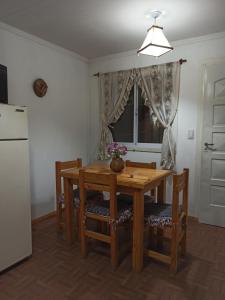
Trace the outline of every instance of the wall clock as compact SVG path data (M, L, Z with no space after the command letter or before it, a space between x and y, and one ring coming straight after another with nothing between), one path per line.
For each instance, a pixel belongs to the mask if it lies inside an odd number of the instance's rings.
M47 83L44 80L39 78L40 79L36 79L33 84L33 88L34 92L36 95L36 96L41 97L45 96L47 92L48 87Z

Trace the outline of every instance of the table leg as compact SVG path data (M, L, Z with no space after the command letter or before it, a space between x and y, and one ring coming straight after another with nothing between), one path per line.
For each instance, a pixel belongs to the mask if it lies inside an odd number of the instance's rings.
M134 192L133 205L133 241L132 260L133 270L137 272L141 271L143 267L143 250L144 244L143 246L144 232L144 195L142 191L136 191Z
M164 178L161 182L158 188L157 202L162 204L163 203L167 202L166 201L166 179Z
M66 241L70 244L72 244L73 240L73 185L70 179L68 178L64 178L64 192L65 210L65 225Z

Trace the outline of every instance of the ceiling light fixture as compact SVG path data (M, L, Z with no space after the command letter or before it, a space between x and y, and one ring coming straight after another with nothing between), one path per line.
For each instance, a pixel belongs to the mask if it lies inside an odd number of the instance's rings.
M137 52L139 55L139 53L153 56L158 57L172 50L173 50L173 48L169 43L163 32L163 27L157 26L156 24L156 20L162 13L161 11L155 10L151 12L151 15L154 19L154 25L151 26L148 31L145 39L141 47Z

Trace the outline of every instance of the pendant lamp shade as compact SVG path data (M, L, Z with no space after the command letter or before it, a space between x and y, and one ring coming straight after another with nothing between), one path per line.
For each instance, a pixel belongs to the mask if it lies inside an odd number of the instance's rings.
M156 25L152 25L152 26L148 31L144 41L141 47L137 52L139 53L153 56L158 57L172 50L173 50L173 48L169 43L163 32L163 27L158 26ZM155 21L156 19L160 14L160 11L154 11L154 17Z

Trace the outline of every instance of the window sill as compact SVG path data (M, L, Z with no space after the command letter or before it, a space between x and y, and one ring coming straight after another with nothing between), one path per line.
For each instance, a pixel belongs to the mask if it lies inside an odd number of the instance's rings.
M148 148L137 146L128 146L127 149L128 147L128 152L140 152L155 153L161 153L161 147L154 148L148 147Z

